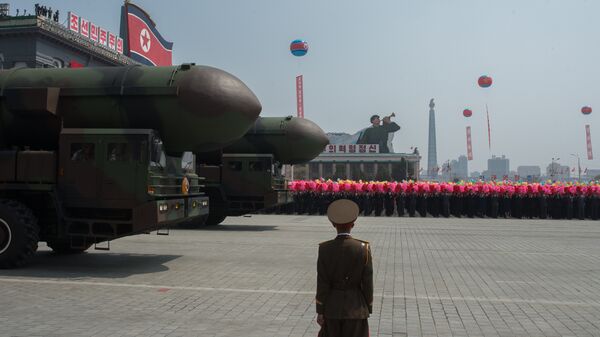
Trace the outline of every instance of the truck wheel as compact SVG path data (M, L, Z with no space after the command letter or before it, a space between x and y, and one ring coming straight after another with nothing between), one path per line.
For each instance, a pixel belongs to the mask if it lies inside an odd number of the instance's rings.
M84 252L91 247L91 244L86 244L81 247L72 247L71 243L70 242L58 241L48 241L47 244L54 252L54 253L67 255L68 254L79 254Z
M210 212L205 222L206 225L212 226L217 225L221 223L225 220L226 216L220 212Z
M31 258L38 248L39 234L39 228L37 224L37 220L30 209L21 203L13 200L0 199L0 267L1 269L18 267L24 265L30 257Z

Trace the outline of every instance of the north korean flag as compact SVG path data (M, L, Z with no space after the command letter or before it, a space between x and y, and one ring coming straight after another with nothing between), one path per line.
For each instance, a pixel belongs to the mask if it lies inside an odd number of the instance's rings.
M173 43L167 41L163 38L155 27L154 23L150 18L148 14L140 8L132 4L126 4L127 24L127 39L129 52L129 56L140 63L153 66L168 66L172 65L172 51Z

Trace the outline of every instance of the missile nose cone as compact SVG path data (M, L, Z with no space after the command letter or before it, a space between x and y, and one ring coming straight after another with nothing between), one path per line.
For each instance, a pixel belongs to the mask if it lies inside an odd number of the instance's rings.
M298 162L301 162L313 159L317 156L324 150L325 146L329 144L329 140L323 130L318 125L311 121L303 118L292 118L288 126L287 133L288 131L288 139L295 140L296 145L294 151L298 157Z
M192 111L202 118L203 129L208 130L207 134L214 142L214 148L218 148L243 136L253 124L260 114L262 107L256 95L238 78L222 70L205 66L195 66L185 70L181 70L181 77L177 82L179 89L179 97L186 110Z

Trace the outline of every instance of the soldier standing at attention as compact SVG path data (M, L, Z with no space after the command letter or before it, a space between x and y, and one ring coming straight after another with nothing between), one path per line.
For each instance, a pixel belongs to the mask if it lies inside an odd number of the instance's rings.
M317 267L317 290L316 299L317 323L322 327L319 336L336 337L369 337L368 318L372 312L373 294L373 273L371 252L369 243L351 237L350 233L359 214L359 208L357 204L347 199L342 199L331 203L327 211L327 216L337 231L337 235L335 239L321 243L319 247Z

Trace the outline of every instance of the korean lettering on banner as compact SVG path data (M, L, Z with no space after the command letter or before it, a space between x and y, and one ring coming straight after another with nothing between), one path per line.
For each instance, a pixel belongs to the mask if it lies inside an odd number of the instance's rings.
M359 151L357 152L362 153L366 153L367 151L367 145L365 144L359 144L358 147Z
M377 153L378 151L378 145L376 144L369 144L368 148L368 152L371 153Z
M109 33L108 46L110 49L115 50L116 50L116 37L113 33Z
M304 76L300 75L296 77L296 83L297 103L297 117L300 118L304 118L304 113L303 106L304 108L303 101L303 77Z
M88 37L89 39L89 21L83 18L80 18L80 34L85 37Z
M98 36L99 34L98 29L99 27L93 23L91 21L90 23L89 36L91 40L95 41L93 42L98 42Z
M72 12L70 12L68 13L69 21L69 30L73 31L74 32L79 33L79 16Z
M469 126L466 127L467 146L467 156L469 161L474 159L473 158L472 144L471 137L471 127Z
M119 37L117 37L116 49L118 53L123 54L123 39Z
M593 160L593 156L592 145L591 136L590 125L588 124L589 125L585 125L586 132L586 136L587 154L588 160Z
M356 150L356 145L354 144L349 144L348 147L348 153L356 153L357 149Z
M108 31L102 28L99 28L99 42L101 45L106 46L107 44L108 37L107 36Z
M331 153L335 153L336 151L336 145L333 145L331 144L327 146L326 151L326 152Z
M343 144L342 145L338 145L337 152L342 153L347 153L347 145Z

